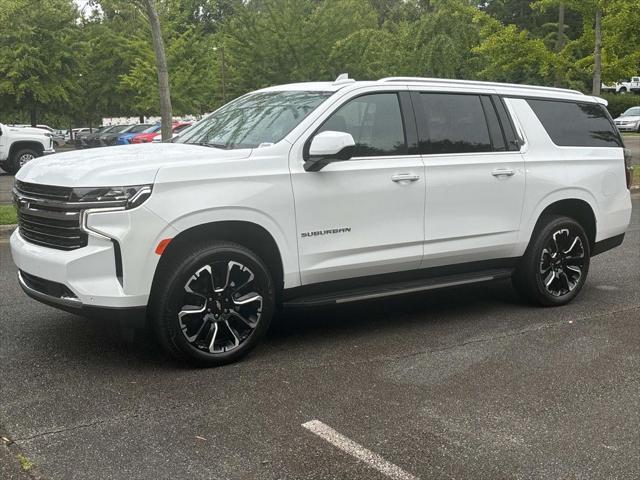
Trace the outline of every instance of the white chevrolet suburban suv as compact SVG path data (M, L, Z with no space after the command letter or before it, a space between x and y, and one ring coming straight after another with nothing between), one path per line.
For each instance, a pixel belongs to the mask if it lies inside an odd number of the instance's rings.
M44 130L39 128L21 127L12 127L0 124L0 167L9 174L14 174L23 166L28 162L38 157L55 153L53 134Z
M271 87L239 97L189 128L173 143L121 146L86 152L69 152L29 163L17 174L14 193L19 213L19 229L11 236L11 248L22 288L29 296L50 305L81 314L145 315L166 349L177 357L205 365L219 365L242 357L262 338L279 306L309 307L343 303L511 277L519 293L542 306L564 305L576 296L586 280L591 257L620 244L630 221L631 201L623 143L602 100L570 90L504 84L420 78L389 78L359 83L341 76L336 82L306 83Z

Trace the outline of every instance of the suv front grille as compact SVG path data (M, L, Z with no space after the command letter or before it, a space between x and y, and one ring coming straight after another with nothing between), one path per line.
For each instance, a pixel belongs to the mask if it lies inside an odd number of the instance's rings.
M86 246L88 241L88 236L81 228L81 211L76 205L70 204L72 188L35 184L16 181L14 189L14 198L18 212L19 233L27 242L60 250L72 250Z

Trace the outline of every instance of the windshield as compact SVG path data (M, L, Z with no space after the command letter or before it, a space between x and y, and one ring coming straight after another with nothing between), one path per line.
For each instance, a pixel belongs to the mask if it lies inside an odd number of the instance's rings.
M313 110L332 94L332 92L306 91L281 91L279 92L259 92L246 95L235 100L224 106L189 129L184 131L180 138L176 139L176 143L189 143L227 149L254 148L275 143L281 140Z
M160 130L160 125L156 124L146 129L142 132L140 133L152 133L156 132Z
M149 124L137 124L139 125L135 125L126 131L129 133L140 133L145 131L149 128Z
M640 116L640 106L636 107L634 107L630 108L621 115L623 116Z
M118 125L120 126L116 126L111 130L108 132L113 134L116 133L122 133L129 130L132 126L128 125Z

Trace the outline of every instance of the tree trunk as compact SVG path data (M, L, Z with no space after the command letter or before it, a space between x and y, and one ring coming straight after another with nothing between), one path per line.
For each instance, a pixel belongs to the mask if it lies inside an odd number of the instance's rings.
M161 127L162 141L169 141L172 137L172 112L168 71L165 52L160 23L155 0L145 0L146 7L151 29L152 39L156 59L158 78L158 84L160 100L161 118Z
M565 21L564 22L565 14L565 6L563 2L559 2L558 19L558 27L556 47L556 53L560 53L564 47L565 41L564 33ZM563 73L560 66L557 66L554 84L557 87L562 86L563 80Z
M225 63L224 46L222 46L221 49L221 64L222 96L223 104L226 103L225 81Z
M36 108L34 107L32 107L30 111L30 119L31 127L36 127L37 123L37 115Z
M593 95L600 95L601 85L601 41L602 43L601 34L601 21L602 11L598 6L595 13L595 37L594 60L593 85L592 92Z

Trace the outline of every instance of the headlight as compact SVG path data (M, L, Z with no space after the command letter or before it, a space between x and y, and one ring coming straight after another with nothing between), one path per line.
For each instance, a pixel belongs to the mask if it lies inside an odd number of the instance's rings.
M129 209L137 207L146 201L150 196L152 192L152 185L139 185L135 186L113 187L97 187L73 188L70 201L86 204L86 208L111 208L116 207Z

